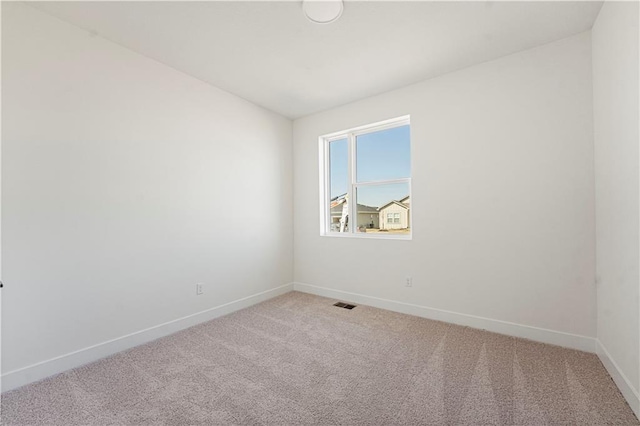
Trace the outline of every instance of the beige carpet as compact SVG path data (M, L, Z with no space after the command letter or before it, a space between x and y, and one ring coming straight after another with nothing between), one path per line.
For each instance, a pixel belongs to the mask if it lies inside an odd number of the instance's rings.
M391 425L395 424L462 425L640 425L596 356L589 354L362 306L350 310L333 307L334 300L293 292L253 307L3 395L2 402L3 423L7 425L127 425L131 424L176 425L200 424L205 425Z

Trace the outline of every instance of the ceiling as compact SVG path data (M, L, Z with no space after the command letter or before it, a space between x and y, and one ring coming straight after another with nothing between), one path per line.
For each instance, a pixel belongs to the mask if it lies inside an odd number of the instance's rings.
M301 2L246 1L212 2L39 2L30 4L48 13L280 114L293 119L417 82L429 78L579 33L591 29L602 2L484 2L359 2L346 0L342 17L334 23L323 25L313 24L304 17Z

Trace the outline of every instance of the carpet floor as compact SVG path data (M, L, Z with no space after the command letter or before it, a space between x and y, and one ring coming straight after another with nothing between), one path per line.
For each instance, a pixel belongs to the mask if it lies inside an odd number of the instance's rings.
M331 306L335 301L294 291L266 302L2 395L2 416L4 425L400 425L636 425L640 424L595 355L364 306L349 310Z

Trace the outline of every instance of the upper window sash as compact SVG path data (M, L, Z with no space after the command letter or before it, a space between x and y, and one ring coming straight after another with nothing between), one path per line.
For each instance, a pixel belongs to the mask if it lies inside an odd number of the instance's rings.
M363 134L372 133L392 128L399 127L406 125L410 125L410 116L407 115L394 119L385 120L371 125L364 125L352 129L335 132L322 136L321 139L325 142L330 142L346 138L351 134L355 137Z

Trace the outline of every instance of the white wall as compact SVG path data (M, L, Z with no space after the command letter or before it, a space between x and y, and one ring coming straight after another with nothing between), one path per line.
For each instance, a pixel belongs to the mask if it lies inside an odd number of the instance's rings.
M640 386L640 341L640 308L639 295L640 277L639 222L640 218L639 199L639 155L638 48L638 2L605 2L592 30L596 204L597 274L598 280L597 301L598 311L597 334L599 341L635 391L634 409L640 416L640 402L637 397ZM625 384L619 383L623 392Z
M591 56L590 33L583 33L573 37L435 78L424 82L294 121L294 276L295 282L579 335L596 337L594 207ZM319 236L318 177L318 136L406 114L411 114L412 162L412 241L331 238ZM413 288L404 287L406 276L413 276Z
M292 282L292 170L291 121L49 16L20 3L4 2L2 17L2 123L2 257L4 287L2 305L2 370L5 374L55 357ZM195 297L195 283L205 283L205 295Z

